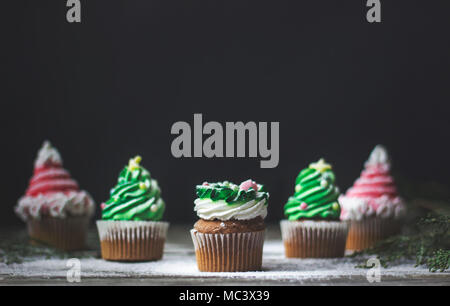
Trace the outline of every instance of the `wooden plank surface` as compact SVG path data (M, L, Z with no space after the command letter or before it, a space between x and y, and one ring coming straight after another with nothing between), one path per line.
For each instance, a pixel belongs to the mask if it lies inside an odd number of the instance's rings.
M366 276L374 270L357 268L356 265L364 263L368 258L314 259L286 259L284 255L280 232L278 226L270 226L267 231L264 250L263 271L234 273L202 273L197 270L194 251L189 232L190 226L171 226L166 245L164 257L161 261L155 262L126 263L108 262L101 259L98 247L98 239L96 230L92 229L89 235L89 250L77 254L46 256L31 256L25 257L22 263L0 264L0 285L186 285L350 285L450 285L450 273L431 273L424 267L415 268L412 261L404 261L385 269L380 267L380 282L370 283ZM70 283L67 279L68 270L67 262L70 257L78 258L80 263L81 283ZM18 241L26 236L23 230L5 231L0 233L0 239L9 239L17 237Z

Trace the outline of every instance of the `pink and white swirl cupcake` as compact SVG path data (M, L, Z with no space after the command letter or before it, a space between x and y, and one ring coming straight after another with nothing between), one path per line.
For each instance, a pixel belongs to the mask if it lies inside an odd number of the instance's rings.
M340 196L339 201L341 205L341 220L349 222L350 226L346 245L346 249L354 251L365 249L372 246L377 242L399 232L401 227L401 219L405 212L405 207L403 199L398 195L396 186L393 178L390 174L390 161L386 150L382 145L377 145L372 152L368 160L365 164L365 168L352 187L348 189L345 195Z
M72 250L84 248L87 233L89 218L94 214L94 202L90 195L85 191L80 191L77 182L73 180L68 172L62 167L62 160L58 151L46 140L38 154L34 167L34 174L30 181L29 186L24 196L20 198L14 210L20 218L27 223L29 235L32 240L65 250Z

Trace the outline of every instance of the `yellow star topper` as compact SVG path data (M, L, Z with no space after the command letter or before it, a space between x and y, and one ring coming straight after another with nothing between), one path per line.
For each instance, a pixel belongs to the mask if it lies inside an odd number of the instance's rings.
M310 168L314 169L322 173L327 170L331 170L332 168L330 164L327 164L323 158L321 158L318 162L309 164L309 168Z
M128 167L129 171L133 171L139 169L141 160L142 160L141 156L137 156L129 160L129 162Z

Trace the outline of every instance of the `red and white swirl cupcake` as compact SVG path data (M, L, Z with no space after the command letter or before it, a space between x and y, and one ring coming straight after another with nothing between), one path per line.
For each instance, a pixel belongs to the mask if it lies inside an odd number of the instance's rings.
M34 166L34 172L25 195L19 200L15 210L19 217L27 223L30 237L35 241L66 250L72 250L84 248L89 219L94 214L94 202L90 195L85 191L80 191L77 182L72 179L68 171L63 168L62 161L59 152L46 140L40 150Z
M399 232L401 223L400 221L405 212L405 207L404 202L397 192L397 189L393 178L390 174L390 161L386 150L382 145L377 145L372 152L368 160L365 164L365 168L352 187L343 195L338 199L341 206L341 220L350 222L350 228L347 240L346 250L361 250L373 246L377 241Z

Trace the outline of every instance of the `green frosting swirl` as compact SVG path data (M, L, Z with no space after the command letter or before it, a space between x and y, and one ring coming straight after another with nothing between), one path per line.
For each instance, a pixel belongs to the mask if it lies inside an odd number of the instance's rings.
M102 211L102 219L107 220L122 220L145 221L156 221L161 220L165 209L165 204L160 195L160 189L156 180L151 178L150 173L140 165L141 158L138 156L130 160L129 165L124 168L120 173L117 184L110 192L110 198L105 204Z
M213 201L217 201L221 200L225 201L228 205L239 204L243 204L256 199L258 202L264 199L268 200L269 193L265 191L264 186L259 184L256 185L258 190L256 192L252 187L247 190L242 189L237 185L227 181L223 182L213 183L205 183L202 185L197 185L196 188L197 197L200 199L210 199ZM265 205L267 205L269 201L265 201Z
M340 206L338 202L339 190L335 183L335 176L331 169L330 165L325 163L322 158L319 162L311 164L308 168L302 170L297 177L296 182L294 195L290 197L284 207L284 214L289 220L312 219L318 219L339 220L340 212Z

